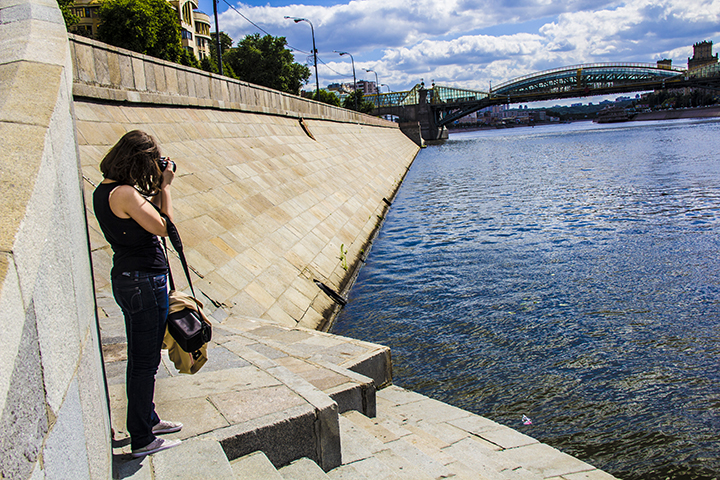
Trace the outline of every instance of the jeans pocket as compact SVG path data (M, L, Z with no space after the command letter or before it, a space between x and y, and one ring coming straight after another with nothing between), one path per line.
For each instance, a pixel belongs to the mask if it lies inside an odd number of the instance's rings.
M153 278L155 288L161 290L167 290L167 282L168 280L167 275L163 274L162 275L158 275Z
M121 308L130 314L138 313L144 309L143 295L140 286L134 285L136 286L125 286L116 288L115 293L116 300Z

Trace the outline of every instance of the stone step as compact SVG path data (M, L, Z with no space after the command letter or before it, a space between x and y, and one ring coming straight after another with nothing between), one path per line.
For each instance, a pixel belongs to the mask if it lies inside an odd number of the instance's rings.
M339 466L327 473L328 477L332 480L372 480L364 475L359 471L352 465L348 464Z
M368 419L363 420L358 416L352 417L354 422L370 430L385 429L394 432L395 440L391 437L385 436L388 445L407 443L416 449L408 451L416 456L416 462L422 463L422 458L417 451L442 465L456 477L483 480L537 480L543 478L514 465L510 467L497 461L493 457L496 447L452 426L425 421L416 423L407 421L404 417L383 413L374 420ZM433 478L446 478L440 475ZM375 424L367 426L368 421Z
M584 462L540 442L529 436L483 417L395 386L391 386L377 393L378 417L370 421L376 429L381 427L420 449L449 468L453 468L458 476L491 480L531 480L547 478L578 478L610 480L614 477ZM345 415L346 419L351 418L361 424L366 421L357 416ZM381 436L379 438L387 440L393 437Z
M284 480L329 480L329 478L325 472L314 462L307 458L301 458L278 470L278 471Z
M191 439L182 442L179 446L151 455L154 479L193 478L211 478L219 480L234 480L235 476L223 449L219 442L208 439Z
M358 410L367 415L376 415L374 380L339 365L378 356L384 359L384 349L368 343L345 339L335 340L332 336L302 329L278 328L266 322L246 319L234 322L232 330L216 324L212 341L208 346L208 363L195 375L184 375L177 372L164 351L156 385L156 408L161 417L184 423L185 428L170 438L211 438L220 441L229 458L233 459L262 449L274 465L281 466L301 457L310 457L327 470L341 464L338 422L338 411ZM107 364L116 375L109 375L113 425L120 438L125 431L124 348L118 348ZM118 463L126 461L130 446L116 449ZM304 349L303 357L294 357L285 351L293 349L297 352ZM263 335L250 333L260 328Z
M283 478L264 453L260 451L257 451L239 458L232 460L230 464L236 480L283 480Z
M428 479L447 478L453 476L453 472L444 465L403 439L404 435L398 435L386 427L387 425L399 433L399 427L394 427L385 421L385 425L380 425L379 419L370 419L356 412L346 412L340 417L341 441L343 456L343 466L338 468L351 466L361 474L371 473L371 478L389 478Z
M156 381L155 398L157 412L161 417L184 423L182 431L167 436L171 438L185 439L194 437L219 441L228 458L234 459L261 449L275 465L281 466L301 457L310 457L328 470L341 464L337 405L325 394L284 367L278 365L252 350L251 362L262 363L265 369L245 360L246 366L213 371L204 368L196 374L160 379ZM110 386L113 423L119 438L125 427L125 397L124 384ZM117 464L129 461L130 446L126 444L115 449Z
M267 320L237 315L231 315L220 322L217 327L237 332L244 332L251 338L293 357L319 362L326 362L352 371L373 379L376 389L392 384L392 365L389 347L300 327L288 327Z
M357 410L369 416L374 416L376 411L374 380L370 378L326 360L320 355L298 357L286 352L289 348L282 342L267 336L258 336L244 331L215 326L212 346L207 355L216 363L218 357L226 357L228 353L223 353L223 348L249 361L253 358L259 358L257 353L271 360L272 365L280 365L304 379L309 383L325 393L337 403L339 411ZM262 368L267 362L253 362ZM287 337L287 329L283 329L280 333Z
M190 439L184 441L178 446L151 455L117 464L112 478L130 480L162 480L192 478L210 478L218 480L234 480L241 477L236 477L220 444L216 441L210 440Z

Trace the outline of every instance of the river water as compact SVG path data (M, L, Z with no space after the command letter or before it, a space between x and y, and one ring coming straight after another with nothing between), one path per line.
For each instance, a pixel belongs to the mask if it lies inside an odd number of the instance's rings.
M625 479L720 479L720 122L687 120L600 125L583 123L454 134L446 144L421 150L401 187L333 332L391 346L395 384L496 420ZM532 419L532 425L523 425L523 414Z

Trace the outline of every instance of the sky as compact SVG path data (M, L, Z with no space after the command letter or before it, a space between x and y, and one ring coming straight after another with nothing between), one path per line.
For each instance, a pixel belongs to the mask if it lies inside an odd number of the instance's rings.
M421 81L488 92L489 87L519 76L559 67L597 62L653 63L662 58L672 59L673 65L685 68L694 43L706 40L715 42L714 53L720 50L720 0L361 0L339 1L328 0L286 1L248 1L218 0L219 27L237 41L252 33L285 36L297 62L310 65L312 75L304 90L314 90L315 79L311 56L312 38L310 25L305 22L296 23L284 16L305 18L312 23L318 52L318 68L321 89L332 83L353 81L351 59L334 51L350 52L354 59L357 79L374 81L376 72L382 92L408 90ZM212 0L200 0L200 9L211 16L214 31Z

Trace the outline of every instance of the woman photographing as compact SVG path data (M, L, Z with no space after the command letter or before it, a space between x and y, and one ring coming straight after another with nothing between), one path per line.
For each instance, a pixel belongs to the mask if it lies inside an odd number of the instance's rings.
M157 236L167 236L166 223L161 214L166 215L172 222L173 214L170 187L175 175L175 163L161 156L157 142L149 134L136 130L125 134L107 154L99 165L104 178L94 191L93 200L95 215L103 233L114 253L111 273L113 294L124 315L126 328L128 357L126 378L127 410L127 430L131 438L132 457L139 457L177 446L181 441L160 438L155 436L179 431L183 424L160 420L153 404L155 379L161 357L160 353L165 333L169 304L167 281L168 263Z

